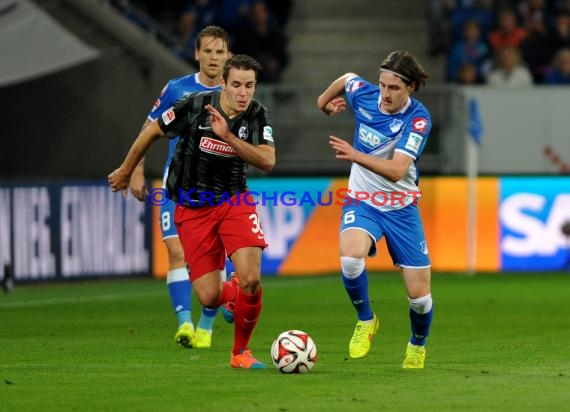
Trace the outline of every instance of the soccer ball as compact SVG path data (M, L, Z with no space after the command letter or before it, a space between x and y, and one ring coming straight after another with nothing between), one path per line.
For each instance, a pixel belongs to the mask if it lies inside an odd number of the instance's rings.
M274 340L271 350L271 357L274 365L281 373L304 373L312 369L317 359L317 349L315 344L311 337L305 332L298 330L289 330L282 333Z

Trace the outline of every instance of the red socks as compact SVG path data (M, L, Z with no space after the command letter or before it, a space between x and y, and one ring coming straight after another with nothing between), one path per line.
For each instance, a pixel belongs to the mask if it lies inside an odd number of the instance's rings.
M234 331L234 345L232 351L233 355L238 354L243 350L247 349L253 331L256 325L262 306L262 292L261 285L256 294L252 295L248 295L241 289L237 290L237 295L234 314L234 320L235 324Z
M236 301L239 288L237 282L232 279L222 283L222 291L218 302L218 306L223 305L228 302L234 302Z

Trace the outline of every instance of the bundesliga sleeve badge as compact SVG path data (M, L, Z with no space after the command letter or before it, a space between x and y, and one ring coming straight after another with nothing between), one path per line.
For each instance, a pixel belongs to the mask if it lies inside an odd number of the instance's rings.
M164 123L164 125L167 125L171 123L175 118L175 115L174 110L172 107L162 113L162 119Z

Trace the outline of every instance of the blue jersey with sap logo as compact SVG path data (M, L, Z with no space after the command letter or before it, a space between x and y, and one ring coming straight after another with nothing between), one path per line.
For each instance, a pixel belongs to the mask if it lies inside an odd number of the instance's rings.
M380 111L381 98L379 84L373 84L360 77L353 77L345 84L345 96L353 110L355 121L355 127L353 148L366 154L383 159L392 159L396 151L404 153L414 159L409 168L405 177L396 183L355 163L352 166L349 180L348 195L354 198L356 193L365 193L369 195L369 199L364 199L365 195L357 196L371 206L381 211L387 211L400 209L414 203L420 196L417 184L419 177L419 172L416 166L416 162L423 150L432 125L430 114L423 104L414 98L409 98L407 103L398 113L388 114Z
M161 92L147 118L152 121L160 117L163 112L167 110L183 97L190 93L196 92L221 90L220 86L209 87L200 83L199 78L199 73L185 76L170 80L165 86ZM168 169L172 159L174 151L180 137L176 136L169 140L169 150L168 155L163 172L163 184L168 174Z

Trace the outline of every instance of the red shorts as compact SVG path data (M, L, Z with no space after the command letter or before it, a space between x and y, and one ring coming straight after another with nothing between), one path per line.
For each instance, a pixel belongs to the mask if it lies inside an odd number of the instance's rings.
M226 256L231 256L236 250L246 247L259 247L264 249L267 245L260 224L253 198L250 194L239 194L231 198L231 203L228 201L216 206L188 207L177 204L175 210L174 219L176 227L184 252L186 262L190 269L190 277L192 281L205 274L225 267Z

